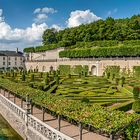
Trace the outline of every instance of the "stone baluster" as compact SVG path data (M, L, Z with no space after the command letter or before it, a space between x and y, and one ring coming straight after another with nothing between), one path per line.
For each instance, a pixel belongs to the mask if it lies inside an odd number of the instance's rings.
M82 125L83 124L79 123L79 140L82 140Z

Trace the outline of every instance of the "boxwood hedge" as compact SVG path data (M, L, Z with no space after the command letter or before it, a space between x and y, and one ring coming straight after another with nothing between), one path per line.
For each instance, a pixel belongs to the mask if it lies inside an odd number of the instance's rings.
M121 47L102 47L104 48L98 47L87 49L79 49L65 50L60 52L59 55L62 59L62 57L73 58L79 58L94 57L135 57L140 56L140 46L130 47L132 46L125 46Z

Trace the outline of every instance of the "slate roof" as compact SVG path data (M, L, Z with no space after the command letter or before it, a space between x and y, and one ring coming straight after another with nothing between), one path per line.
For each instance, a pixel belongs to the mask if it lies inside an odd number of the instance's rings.
M23 55L23 53L22 52L10 51L0 51L0 56L18 56L22 57Z

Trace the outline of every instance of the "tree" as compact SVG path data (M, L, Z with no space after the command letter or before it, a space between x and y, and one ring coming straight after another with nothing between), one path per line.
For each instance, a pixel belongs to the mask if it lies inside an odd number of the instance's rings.
M53 29L48 29L44 32L42 37L43 39L43 44L46 45L54 43L57 43L56 34L57 34L56 30L52 28Z

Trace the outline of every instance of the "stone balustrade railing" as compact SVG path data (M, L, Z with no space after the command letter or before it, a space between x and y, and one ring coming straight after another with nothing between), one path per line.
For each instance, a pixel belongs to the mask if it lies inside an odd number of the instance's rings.
M21 108L5 97L1 94L0 95L0 101L4 104L10 109L19 117L26 123L28 122L28 126L32 127L33 129L37 131L47 139L52 140L73 140L75 139L71 138L68 136L53 128L48 125L32 115L29 114L27 115L26 111ZM1 91L2 93L2 88Z

